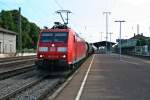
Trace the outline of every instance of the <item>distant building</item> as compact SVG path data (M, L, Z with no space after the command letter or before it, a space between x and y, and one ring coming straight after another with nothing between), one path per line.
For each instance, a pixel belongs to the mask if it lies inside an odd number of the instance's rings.
M122 53L126 54L139 55L146 55L150 56L150 42L149 44L150 37L147 37L143 36L143 32L142 34L139 34L135 35L134 33L134 36L128 39L121 39L121 47ZM118 39L116 40L118 43L117 47L120 48L120 42L119 44L120 40Z
M0 54L17 53L16 52L16 36L18 34L12 31L1 28L0 29Z
M135 35L134 33L134 36L129 39L148 39L150 37L147 37L143 36L143 33L139 34Z

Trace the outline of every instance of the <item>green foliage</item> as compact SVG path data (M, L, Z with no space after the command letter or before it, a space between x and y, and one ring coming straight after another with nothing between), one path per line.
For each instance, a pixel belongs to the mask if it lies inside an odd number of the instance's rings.
M1 26L6 29L13 30L14 30L14 26L13 17L11 12L2 11L1 14L2 25Z
M30 24L30 30L29 35L32 39L32 47L34 47L35 49L38 39L38 34L36 33L39 33L40 29L35 25L37 24L31 23Z
M37 25L33 23L28 21L28 19L22 16L21 17L21 24L22 28L21 26L22 32L22 42L23 48L29 48L27 49L33 48L35 49L36 48L36 44L38 39L38 34L40 29ZM19 37L19 14L18 10L4 11L3 9L0 13L0 27L3 27L4 28L18 33L17 37L18 35ZM17 43L17 48L18 48L18 44ZM20 42L16 42L18 43Z
M143 46L147 44L147 40L145 39L139 39L137 42L137 46Z
M141 40L137 40L137 42L136 46L141 46L140 41Z
M147 42L148 42L148 45L150 45L150 37Z

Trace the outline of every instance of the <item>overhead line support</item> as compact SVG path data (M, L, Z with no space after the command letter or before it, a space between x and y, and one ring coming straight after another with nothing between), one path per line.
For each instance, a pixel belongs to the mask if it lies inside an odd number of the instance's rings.
M106 55L108 51L107 49L107 45L108 37L108 15L112 14L110 13L112 12L104 12L102 13L106 15Z

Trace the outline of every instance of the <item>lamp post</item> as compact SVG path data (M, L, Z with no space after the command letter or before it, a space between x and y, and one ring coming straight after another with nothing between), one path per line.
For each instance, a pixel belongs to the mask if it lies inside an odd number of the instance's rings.
M106 54L107 52L107 45L108 33L108 15L112 14L110 13L112 12L104 12L102 13L106 15Z
M121 60L121 52L122 54L121 49L121 26L122 22L126 22L123 20L117 20L114 22L119 22L120 24L120 33L119 38L120 42L119 40L120 49L119 60Z

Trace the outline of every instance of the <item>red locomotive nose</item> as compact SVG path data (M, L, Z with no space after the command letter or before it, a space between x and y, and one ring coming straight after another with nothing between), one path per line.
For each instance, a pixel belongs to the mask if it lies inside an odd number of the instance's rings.
M56 52L56 47L49 47L49 51L52 52Z
M38 57L42 59L53 60L67 60L67 44L65 43L60 43L54 42L56 43L39 43L39 50L38 54L39 56ZM41 48L42 48L46 49L42 51Z
M49 51L52 52L56 52L57 50L55 46L55 44L51 44L51 47L49 47Z

